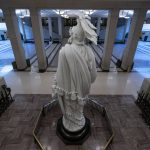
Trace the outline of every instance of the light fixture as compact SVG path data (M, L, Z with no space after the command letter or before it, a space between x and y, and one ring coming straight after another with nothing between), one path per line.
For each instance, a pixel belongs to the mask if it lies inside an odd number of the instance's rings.
M134 13L133 10L120 10L119 17L126 18L130 18L133 14Z
M67 18L69 17L68 13L69 11L69 13L77 10L68 10L54 9L56 10L52 10L58 15L61 15L62 17ZM96 11L97 10L78 10L84 13L86 15L90 15Z

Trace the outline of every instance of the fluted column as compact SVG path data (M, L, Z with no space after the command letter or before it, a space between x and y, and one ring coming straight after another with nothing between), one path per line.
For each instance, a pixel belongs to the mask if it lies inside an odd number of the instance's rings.
M52 18L50 17L48 17L48 24L49 34L52 40L53 38L52 35L53 37L52 32Z
M60 39L61 41L62 39L62 17L58 17L58 31Z
M134 11L134 15L133 15L131 24L129 32L128 37L127 43L125 48L124 51L123 55L122 60L121 68L125 70L126 71L131 71L134 57L136 50L136 49L139 39L143 24L146 14L147 10L138 9Z
M25 56L25 52L23 47L22 44L21 37L19 29L18 20L17 16L15 12L15 9L3 9L3 13L5 20L7 28L8 35L11 43L15 59L17 67L18 70L22 70L26 69L27 65Z
M33 34L35 43L36 53L37 54L38 62L39 72L43 72L46 71L47 65L45 50L44 41L43 32L41 19L40 10L36 9L30 9L30 13L32 25Z
M110 11L109 9L109 13L107 23L105 38L104 45L104 51L103 53L101 66L103 71L109 71L111 59L112 53L113 48L116 35L117 22L118 20L119 14L119 10L115 9L111 9Z

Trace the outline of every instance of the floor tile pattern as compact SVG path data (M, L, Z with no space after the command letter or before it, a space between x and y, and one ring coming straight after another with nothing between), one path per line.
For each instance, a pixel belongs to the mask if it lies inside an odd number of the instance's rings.
M115 136L112 144L109 149L110 150L150 150L150 130L148 126L144 122L139 114L141 113L139 109L136 105L133 96L127 95L96 95L91 97L96 100L105 106L109 116L112 127L115 132ZM32 132L36 119L40 111L41 107L45 104L50 101L51 96L47 94L40 95L36 94L36 95L31 94L25 95L27 94L14 95L15 100L12 104L7 110L0 118L0 149L5 150L36 150L37 148L33 141ZM71 146L67 147L58 139L54 138L53 140L49 140L49 147L46 149L64 150L62 149L69 150L101 150L100 144L96 137L93 136L93 139L86 144L83 144L83 146ZM93 115L93 119L95 119L95 122L99 120ZM97 128L95 132L99 133L100 128ZM58 114L54 110L53 115ZM50 124L51 127L54 124Z

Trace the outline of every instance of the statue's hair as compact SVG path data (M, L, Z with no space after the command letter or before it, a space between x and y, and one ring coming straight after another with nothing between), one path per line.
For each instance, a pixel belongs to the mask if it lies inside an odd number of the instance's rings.
M78 11L75 15L78 17L83 30L84 31L85 37L96 44L97 44L97 33L95 32L96 28L89 20L90 20L90 17L89 16L85 16L82 12L79 13Z
M85 37L96 44L97 44L97 35L95 31L93 30L96 29L93 25L89 20L85 18L86 19L79 19L81 23L81 25L83 29L85 36Z
M76 16L77 17L79 22L80 22L80 26L82 27L85 37L86 38L93 42L93 43L97 44L97 36L96 31L95 33L96 28L90 21L89 22L90 18L89 16L85 16L82 12L78 11L73 11L75 12L72 12L68 15L72 16Z

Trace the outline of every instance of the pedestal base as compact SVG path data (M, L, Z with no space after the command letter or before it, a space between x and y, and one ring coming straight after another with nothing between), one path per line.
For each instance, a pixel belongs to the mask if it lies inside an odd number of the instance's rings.
M71 132L65 129L64 125L63 127L62 117L58 120L57 125L57 127L56 132L58 136L65 144L70 145L81 145L89 136L91 132L90 121L88 118L85 118L85 126L81 129L80 130L75 132Z

